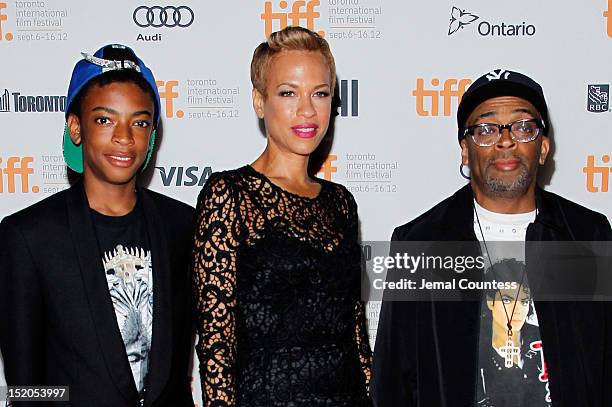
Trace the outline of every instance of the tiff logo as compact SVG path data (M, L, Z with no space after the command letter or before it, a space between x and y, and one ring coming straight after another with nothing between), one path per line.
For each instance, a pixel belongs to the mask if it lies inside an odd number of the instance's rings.
M284 0L279 2L279 6L282 11L272 11L272 1L265 1L264 6L264 12L260 15L265 24L265 34L267 38L275 30L273 22L278 21L278 26L277 30L283 29L289 25L289 18L292 26L300 26L304 19L306 23L305 27L314 31L314 21L320 17L320 13L316 9L320 4L320 0L293 0L291 7L291 12L287 11L289 6L288 2ZM324 31L317 32L324 37Z
M9 92L6 88L5 91L0 98L0 112L9 112L10 110L10 96Z
M332 181L332 174L337 172L337 167L333 165L333 162L337 160L337 155L331 154L329 154L319 170L317 174L323 174L323 178L328 181Z
M610 166L610 155L602 155L601 161L607 165L595 165L595 159L594 155L587 155L587 162L585 167L583 167L583 171L586 175L586 187L587 191L592 193L603 192L608 192L609 188L609 175L612 170L612 166ZM599 175L598 179L601 181L596 185L596 175Z
M603 16L606 17L607 33L608 37L612 37L612 0L608 0L608 9L603 12Z
M7 3L3 2L0 2L0 41L4 40L3 39L3 21L7 21L8 19L8 15L4 14L1 10L8 8ZM13 34L7 31L4 35L4 39L8 40L6 41L11 41L13 38Z
M605 112L609 110L609 84L594 84L592 85L588 85L587 110L590 112Z
M340 113L343 118L349 116L349 106L350 108L350 116L354 117L358 116L358 103L359 99L358 86L358 80L351 80L350 97L349 97L348 80L340 80Z
M208 179L212 173L212 168L209 166L205 167L201 170L196 166L192 166L185 168L181 166L172 166L168 168L164 167L155 167L160 173L162 184L167 187L172 185L174 180L174 186L197 186L202 187Z
M451 116L451 101L454 100L458 103L467 88L471 84L471 79L449 79L445 80L442 90L432 89L425 89L424 83L424 79L418 78L416 84L416 88L412 93L416 100L416 111L419 116L439 116L439 101L442 97L443 109L443 116ZM434 78L430 81L432 86L437 87L441 84L439 78ZM426 99L429 99L429 110L426 110Z
M165 100L165 112L166 118L173 118L175 113L173 101L179 96L179 92L174 90L180 83L176 80L167 81L155 80L158 88L160 99ZM176 118L183 118L185 113L181 110L176 110Z
M0 157L0 193L4 193L6 188L6 192L11 193L16 193L16 182L18 175L21 182L21 193L28 193L30 192L37 193L39 192L39 186L33 186L30 188L30 176L34 173L34 169L31 166L34 160L31 156L24 157L10 157L5 161Z

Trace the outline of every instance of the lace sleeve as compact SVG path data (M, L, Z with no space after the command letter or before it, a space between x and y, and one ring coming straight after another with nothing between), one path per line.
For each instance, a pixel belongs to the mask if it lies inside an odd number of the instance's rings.
M197 327L199 338L196 348L200 363L200 371L204 406L234 406L236 401L234 369L236 348L235 327L235 317L236 299L235 294L236 274L236 252L240 225L237 218L235 197L228 181L214 174L204 187L198 199L197 214L197 227L195 235L192 261L195 301L197 309Z
M367 327L365 305L359 296L355 305L355 337L361 365L366 381L366 386L369 393L369 387L371 375L372 356ZM348 207L349 229L351 234L351 238L357 243L359 242L359 222L358 218L357 205L351 193L346 191L348 203Z

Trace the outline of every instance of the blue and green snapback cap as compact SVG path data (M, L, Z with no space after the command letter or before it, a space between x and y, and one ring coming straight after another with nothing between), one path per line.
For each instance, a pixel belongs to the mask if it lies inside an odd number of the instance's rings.
M68 90L65 111L65 118L67 119L71 103L79 93L91 80L108 72L127 69L140 73L150 86L155 96L155 105L154 122L156 128L160 117L160 99L157 86L152 72L136 54L129 47L119 44L109 44L101 48L92 55L82 52L83 59L77 62L73 70ZM83 158L82 145L75 145L72 141L66 123L63 139L63 153L65 161L69 168L78 173L83 173ZM153 150L155 135L155 129L152 133L147 156L141 170L147 166Z

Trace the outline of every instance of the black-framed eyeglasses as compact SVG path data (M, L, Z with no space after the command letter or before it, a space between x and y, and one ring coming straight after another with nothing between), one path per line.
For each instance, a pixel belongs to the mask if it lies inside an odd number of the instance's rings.
M521 119L505 125L490 123L482 123L467 127L464 131L464 136L471 135L472 139L477 146L487 147L495 144L500 140L503 129L508 129L510 133L511 138L516 141L522 143L527 143L535 140L545 127L543 120L539 119Z

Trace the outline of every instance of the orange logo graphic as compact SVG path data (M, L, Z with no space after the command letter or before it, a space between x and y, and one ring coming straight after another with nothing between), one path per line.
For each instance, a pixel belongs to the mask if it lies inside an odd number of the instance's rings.
M586 175L586 187L587 191L592 193L601 192L608 192L609 188L609 175L612 170L612 166L609 166L610 159L610 155L602 155L602 162L609 165L595 165L595 155L587 155L587 162L585 167L583 167L583 171ZM596 186L596 178L600 181ZM596 175L600 175L597 178Z
M4 36L7 41L11 41L13 38L13 34L9 32L6 32L3 37L3 33L2 26L3 26L2 22L8 20L8 16L7 15L2 13L3 9L7 8L7 3L1 2L0 3L0 41L2 41Z
M608 37L612 37L612 0L608 0L608 9L603 12L603 16L606 17L607 21L607 33Z
M274 20L279 22L277 30L281 30L289 25L288 21L290 18L292 26L300 26L303 19L306 20L305 27L314 31L314 21L320 17L320 13L314 9L320 5L320 0L315 0L301 1L297 0L292 2L291 11L287 12L289 6L288 2L283 0L279 2L279 6L282 11L273 12L272 7L272 1L265 1L264 6L264 11L261 15L261 19L265 22L265 34L267 38L275 29L273 26ZM317 32L324 37L324 31Z
M10 157L5 161L0 157L0 193L5 192L5 181L6 183L6 192L11 193L16 193L16 180L17 176L20 176L21 184L21 193L27 193L29 192L38 193L40 190L38 186L32 186L30 190L30 175L34 174L34 169L29 165L33 163L34 158L30 156L24 157ZM2 164L4 164L4 168L1 168Z
M332 179L332 174L337 172L337 167L332 164L333 162L337 160L337 156L333 154L330 154L322 165L317 174L323 174L323 178L326 180L331 181Z
M439 100L441 96L443 100L443 116L451 116L451 102L454 98L458 103L466 89L472 81L468 79L447 79L444 83L442 90L426 90L424 86L424 79L418 77L416 84L416 88L412 93L416 100L416 111L419 116L439 116ZM439 78L434 78L430 81L432 86L437 87L441 84ZM426 98L430 100L430 110L426 110Z
M173 118L175 113L174 110L174 106L173 102L179 95L178 91L174 89L180 84L177 80L173 80L164 82L164 81L157 80L156 83L158 88L160 99L165 100L165 110L166 118ZM184 118L184 112L181 110L176 110L176 117L180 118Z

